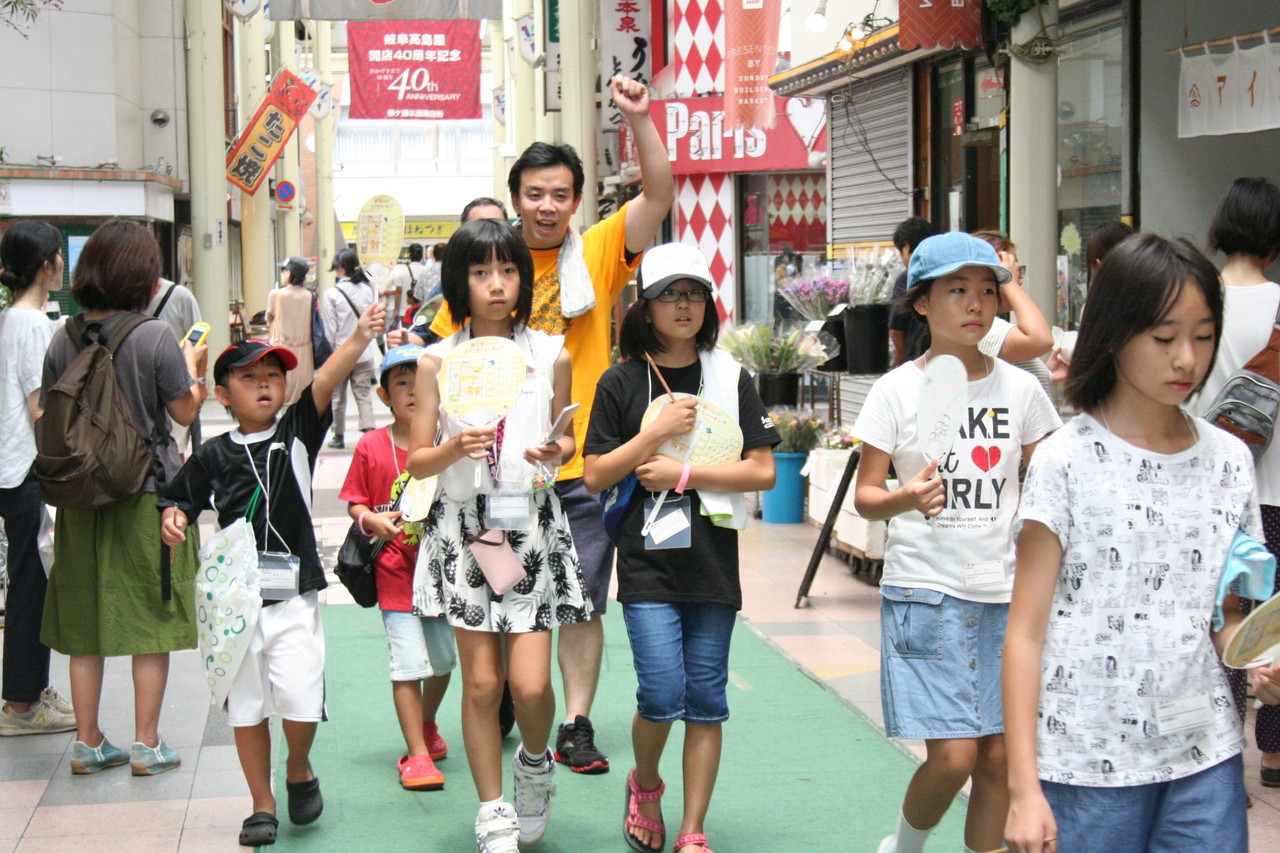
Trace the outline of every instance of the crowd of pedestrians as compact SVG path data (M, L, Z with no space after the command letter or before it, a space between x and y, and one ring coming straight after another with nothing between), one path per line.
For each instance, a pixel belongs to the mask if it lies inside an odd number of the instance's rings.
M351 249L332 259L338 282L316 305L303 259L287 258L266 310L271 340L234 343L213 361L214 394L236 422L230 433L179 445L205 398L206 346L185 340L190 292L160 278L160 248L142 225L111 219L87 241L71 281L82 314L57 328L42 309L64 275L60 232L44 222L17 221L0 240L0 279L14 299L0 315L0 415L9 439L0 450L0 507L10 544L0 736L75 730L71 772L90 775L123 764L145 777L181 764L159 733L170 652L195 647L196 520L207 509L258 552L264 580L263 604L225 703L253 806L238 839L247 847L274 844L281 819L272 784L270 716L284 721L287 815L294 825L318 821L325 805L311 751L324 717L324 631L317 594L326 584L311 517L311 477L323 444L343 449L347 388L356 399L360 434L340 496L362 535L385 544L372 559L394 705L406 747L394 770L407 791L443 788L437 761L450 751L437 725L456 668L464 749L477 796L477 853L511 853L549 832L557 765L585 775L609 772L592 720L612 570L638 679L621 840L634 850L710 853L708 817L722 750L730 638L741 601L736 538L747 517L743 493L771 488L778 435L746 370L716 346L720 322L708 260L691 245L651 245L673 202L672 172L642 84L615 77L610 90L635 139L644 191L581 235L570 226L583 195L584 169L572 147L535 143L513 163L508 182L516 227L498 200L476 199L447 245L415 249L379 295ZM960 789L970 783L965 851L1247 850L1241 724L1247 691L1268 706L1280 705L1280 673L1269 665L1228 672L1218 655L1251 607L1239 586L1219 592L1218 573L1240 535L1280 541L1279 465L1199 417L1230 374L1267 342L1280 297L1264 270L1280 257L1280 189L1259 178L1231 186L1214 217L1208 246L1227 255L1220 274L1192 244L1106 225L1089 244L1091 282L1078 339L1057 350L1048 322L1021 288L1016 249L1003 232L937 234L925 219L905 221L893 237L906 266L894 310L895 367L875 383L853 429L863 443L853 500L862 517L890 521L881 599L882 698L887 735L925 741L925 753L878 853L919 853ZM35 471L45 402L75 361L96 343L111 348L118 399L153 459L133 494L88 508L60 508L50 523ZM452 358L479 339L501 341L525 365L508 408L481 421L445 403L439 390ZM955 440L931 454L917 405L935 359L957 360L965 375L965 408ZM130 748L116 747L98 726L104 659L131 656L136 724ZM702 424L700 406L720 412L742 436L737 459L711 466L670 450ZM664 813L663 751L673 723L683 721L683 804ZM1263 784L1280 786L1280 720L1269 706L1257 715ZM70 703L50 685L50 649L70 656ZM616 329L621 360L613 364L613 303L633 277L638 296ZM333 351L321 365L312 359L317 309ZM505 784L501 741L513 723L521 739ZM438 292L443 304L428 324L404 310ZM1063 426L1052 399L1056 379L1077 416ZM373 395L392 412L391 426L374 429ZM417 483L431 478L436 489L421 507ZM563 676L561 703L552 681L553 652Z

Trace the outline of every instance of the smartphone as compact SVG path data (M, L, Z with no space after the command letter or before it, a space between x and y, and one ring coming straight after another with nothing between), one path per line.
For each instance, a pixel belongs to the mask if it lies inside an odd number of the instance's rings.
M211 329L210 324L203 322L197 322L188 331L184 339L191 347L198 347L203 343Z
M563 408L554 422L547 436L542 439L541 444L549 444L557 441L564 436L565 432L572 422L573 417L580 404L578 403L571 403Z

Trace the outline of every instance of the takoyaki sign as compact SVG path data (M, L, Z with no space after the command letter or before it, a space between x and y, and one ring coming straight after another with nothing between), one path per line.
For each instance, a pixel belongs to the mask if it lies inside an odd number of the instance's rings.
M254 194L259 187L282 152L299 122L307 113L317 93L298 77L287 70L281 70L272 83L267 95L227 155L226 164L227 179L247 193Z

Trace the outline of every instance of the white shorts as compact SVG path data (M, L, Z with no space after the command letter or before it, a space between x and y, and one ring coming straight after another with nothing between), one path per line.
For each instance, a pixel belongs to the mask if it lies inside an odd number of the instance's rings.
M227 698L227 708L230 725L237 727L256 725L274 714L294 722L318 722L326 719L324 699L325 640L318 607L318 592L310 591L278 604L263 607L245 657L234 679Z

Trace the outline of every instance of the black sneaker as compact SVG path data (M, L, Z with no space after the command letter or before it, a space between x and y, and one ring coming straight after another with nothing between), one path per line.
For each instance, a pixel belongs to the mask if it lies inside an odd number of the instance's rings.
M344 436L341 434L334 434L327 443L327 447L334 449L344 449L345 445Z
M577 715L573 724L561 724L558 730L554 755L557 762L564 764L573 772L587 774L601 774L609 771L609 763L607 757L596 748L594 741L594 729L589 719L582 715Z

